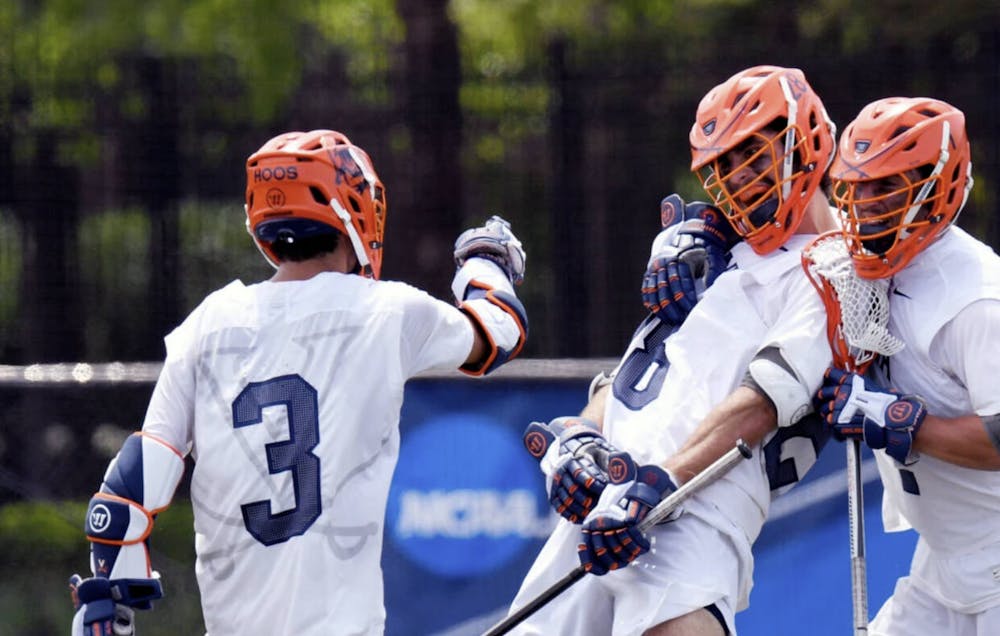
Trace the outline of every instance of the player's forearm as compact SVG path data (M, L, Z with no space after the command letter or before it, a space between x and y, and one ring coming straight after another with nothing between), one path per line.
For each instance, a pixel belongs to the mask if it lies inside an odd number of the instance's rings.
M992 440L982 417L975 415L969 415L956 418L944 418L928 415L915 438L913 447L917 452L963 467L981 470L1000 470L1000 454Z
M597 389L583 409L581 410L580 417L589 419L597 425L599 430L603 430L603 420L606 402L608 394L611 389L611 384L606 384Z
M749 387L740 386L710 412L679 451L665 463L666 468L682 483L701 472L717 459L733 448L737 441L741 439L752 447L758 445L768 433L777 426L776 413L770 401Z

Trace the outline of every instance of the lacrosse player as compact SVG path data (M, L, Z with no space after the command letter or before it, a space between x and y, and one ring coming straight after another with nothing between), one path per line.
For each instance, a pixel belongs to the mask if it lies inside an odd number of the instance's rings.
M752 546L766 518L772 494L790 488L813 463L827 435L817 417L805 417L831 358L824 306L801 269L800 250L818 234L837 227L825 193L826 172L833 155L835 130L819 98L798 69L763 66L743 70L707 93L699 105L691 133L692 163L714 205L690 204L668 196L660 215L664 223L683 216L656 240L643 286L644 303L651 309L611 377L596 377L583 416L530 424L524 443L540 458L553 506L563 517L530 570L511 608L514 614L580 562L591 573L521 624L514 633L545 635L735 635L734 614L747 606L752 582ZM741 438L753 447L755 456L685 502L683 513L643 534L636 527L655 504L731 449ZM696 293L712 282L699 301Z
M1000 634L1000 463L1000 335L1000 261L994 251L954 225L972 187L970 149L963 112L944 102L926 98L887 98L868 104L845 130L832 171L835 200L842 215L847 243L857 272L864 279L891 279L889 328L906 346L891 358L875 362L864 377L831 369L815 403L837 438L861 439L873 450L884 485L883 522L887 532L914 528L919 536L909 576L901 578L871 624L869 634L881 636L981 636Z
M275 273L269 280L246 286L237 280L208 296L166 340L167 355L141 430L125 442L90 503L86 523L93 577L70 581L78 608L73 624L73 636L133 634L133 608L147 609L163 593L149 559L148 540L156 514L168 506L184 470L185 455L195 460L190 490L195 520L196 570L207 634L382 634L385 617L380 560L386 502L400 443L398 425L405 381L430 368L458 368L471 375L487 374L517 355L525 342L528 319L513 290L524 274L525 253L506 222L498 217L460 235L455 244L454 306L405 284L380 280L386 207L384 189L367 154L338 131L316 130L278 135L247 159L246 228Z

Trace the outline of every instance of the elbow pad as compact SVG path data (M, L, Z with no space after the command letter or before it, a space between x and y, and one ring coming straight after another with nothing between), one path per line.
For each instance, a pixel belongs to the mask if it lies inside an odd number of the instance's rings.
M101 490L93 496L90 502L85 523L85 532L91 544L91 565L94 575L111 579L128 578L149 578L152 572L147 542L156 515L168 506L184 472L184 461L181 453L164 442L150 435L135 433L127 439L106 472Z
M527 337L528 321L524 307L516 296L509 280L500 267L491 261L483 258L469 258L457 271L452 284L452 289L460 309L472 318L487 340L489 350L484 360L473 367L464 365L460 370L471 375L483 375L491 372L519 354Z
M750 362L744 384L766 396L773 404L777 413L777 424L779 428L789 426L797 422L813 409L810 390L804 386L777 347L767 347L759 352Z

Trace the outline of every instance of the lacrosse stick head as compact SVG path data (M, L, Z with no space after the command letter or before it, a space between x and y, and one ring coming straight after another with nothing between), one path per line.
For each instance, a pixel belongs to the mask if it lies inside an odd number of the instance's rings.
M889 279L863 279L856 274L843 231L832 231L816 237L802 252L802 265L809 279L823 300L827 314L827 334L836 367L862 374L878 355L891 356L903 348L904 343L888 332L889 306Z

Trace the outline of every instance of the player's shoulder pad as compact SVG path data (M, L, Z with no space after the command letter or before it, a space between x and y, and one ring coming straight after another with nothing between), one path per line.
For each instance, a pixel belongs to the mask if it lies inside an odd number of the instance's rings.
M784 427L793 424L803 417L813 408L810 391L800 380L790 365L777 347L765 347L750 362L744 384L756 389L770 399L777 411L777 426Z

